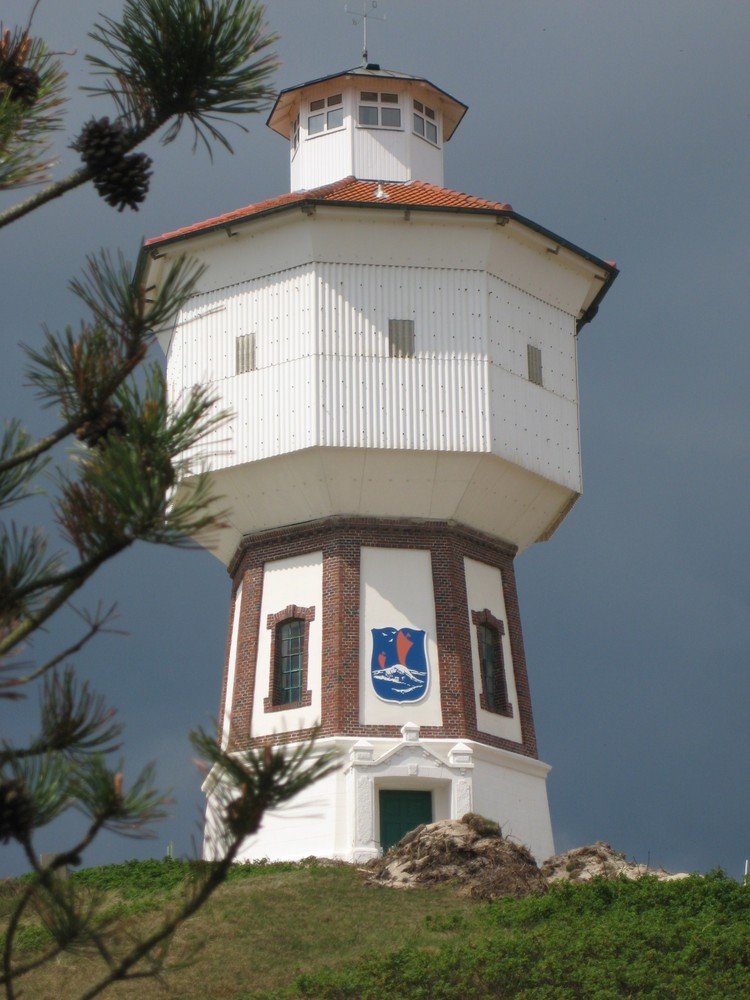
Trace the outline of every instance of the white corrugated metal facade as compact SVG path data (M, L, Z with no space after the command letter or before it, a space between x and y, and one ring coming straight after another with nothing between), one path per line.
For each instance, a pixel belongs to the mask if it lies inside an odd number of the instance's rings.
M446 452L492 452L571 489L580 489L573 317L490 275L475 270L318 262L198 295L177 329L169 351L169 386L176 399L182 390L197 383L207 385L234 414L230 440L211 461L215 469L311 447L378 448ZM414 320L416 351L412 358L389 358L388 319ZM236 375L236 337L253 333L256 341L255 370ZM544 387L528 380L527 344L540 347L544 361Z

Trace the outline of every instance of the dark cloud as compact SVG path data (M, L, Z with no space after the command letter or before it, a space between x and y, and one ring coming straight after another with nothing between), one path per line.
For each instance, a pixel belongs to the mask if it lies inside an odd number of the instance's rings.
M423 74L470 107L446 154L446 185L513 204L516 210L599 256L616 260L623 271L596 319L579 337L585 495L552 540L522 555L516 565L541 754L553 767L549 787L558 849L603 838L630 856L676 869L708 869L718 864L739 877L750 850L747 789L748 636L748 334L746 317L748 110L745 42L750 18L746 5L677 2L499 4L485 0L461 5L443 0L381 1L387 20L370 27L370 56L386 67ZM155 758L164 785L175 787L174 816L148 845L109 839L89 855L90 864L141 854L190 851L202 802L184 733L218 711L229 589L225 570L208 554L167 553L143 548L105 571L88 592L89 601L117 599L129 636L105 638L80 661L120 710L127 727L128 774ZM285 191L286 145L257 117L249 135L235 133L236 157L191 157L187 137L164 150L150 143L157 167L150 197L138 215L119 216L89 191L76 193L3 234L3 411L45 425L24 392L17 341L34 342L43 321L55 326L77 319L65 283L99 245L121 246L135 256L141 239ZM362 36L337 0L276 0L267 5L268 21L281 32L279 86L287 86L359 63ZM114 13L119 3L83 0L74 9L42 3L34 22L54 48L77 53L66 57L74 82L81 82L87 33L99 11ZM93 112L94 102L77 95L67 114L73 133ZM11 1L2 9L5 24L25 19L30 5ZM20 711L10 725L22 730L34 716ZM75 160L62 144L63 167Z

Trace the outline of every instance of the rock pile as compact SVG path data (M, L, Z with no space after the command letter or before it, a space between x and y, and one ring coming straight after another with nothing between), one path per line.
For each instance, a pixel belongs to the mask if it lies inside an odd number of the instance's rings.
M547 884L528 849L502 837L500 826L470 812L460 820L445 820L418 827L407 835L381 858L370 862L367 871L370 883L399 887L430 885L451 881L459 884L463 892L477 899L490 900L505 896L521 897L547 892Z
M406 888L417 885L433 885L449 881L460 886L462 892L476 899L491 900L504 896L519 898L546 893L550 884L563 880L583 882L598 876L606 878L655 876L664 880L687 877L629 862L625 856L602 842L572 850L548 859L540 868L527 848L503 837L499 825L470 812L459 820L444 820L416 827L382 857L369 863L364 871L370 884Z
M547 859L541 867L541 873L549 883L560 881L585 882L590 881L595 877L613 878L623 877L635 879L648 875L664 880L672 880L688 877L685 873L676 874L670 873L662 868L653 868L628 861L623 853L618 852L602 841L598 841L594 844L570 850Z

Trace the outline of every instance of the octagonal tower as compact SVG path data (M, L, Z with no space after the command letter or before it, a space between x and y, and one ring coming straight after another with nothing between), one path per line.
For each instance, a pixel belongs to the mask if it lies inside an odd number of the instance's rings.
M513 565L517 553L554 532L581 492L575 334L595 313L617 269L515 213L510 206L443 188L442 154L466 107L425 80L367 65L281 92L267 123L289 142L293 192L148 240L143 252L150 283L158 284L169 259L185 252L209 265L195 296L163 341L173 398L196 383L205 383L234 416L211 445L210 471L229 514L215 551L228 567L232 588L219 739L232 752L270 740L293 745L321 724L320 747L335 745L343 752L343 768L267 821L243 857L296 858L313 854L359 860L376 855L417 823L480 811L542 858L554 852L543 765L537 751ZM214 778L208 778L207 845L217 818Z

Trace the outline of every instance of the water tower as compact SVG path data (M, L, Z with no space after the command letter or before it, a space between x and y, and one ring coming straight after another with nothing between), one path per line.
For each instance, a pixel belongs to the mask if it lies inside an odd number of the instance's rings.
M218 737L231 752L266 743L294 744L321 726L320 748L339 747L342 769L266 821L242 857L297 858L313 854L359 861L374 856L418 823L479 811L542 858L554 853L544 765L538 758L514 573L515 555L554 532L581 493L576 334L594 315L617 269L499 203L443 187L443 152L467 108L428 80L369 64L292 87L280 93L267 124L289 143L292 192L152 239L144 247L149 283L158 284L170 259L185 253L209 265L198 291L163 342L173 397L203 382L235 416L214 442L210 471L230 513L215 552L228 568L232 586ZM216 822L216 777L207 780L208 835Z

